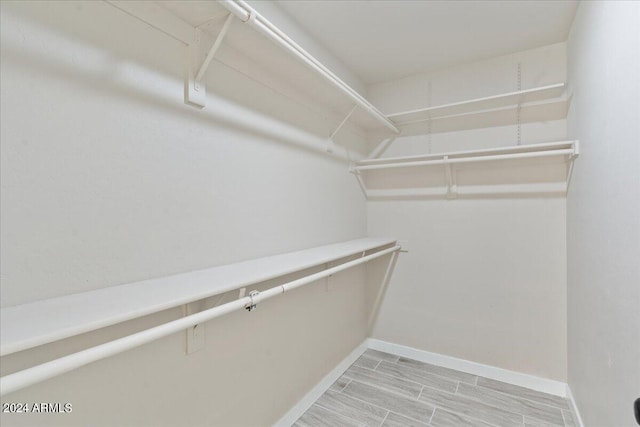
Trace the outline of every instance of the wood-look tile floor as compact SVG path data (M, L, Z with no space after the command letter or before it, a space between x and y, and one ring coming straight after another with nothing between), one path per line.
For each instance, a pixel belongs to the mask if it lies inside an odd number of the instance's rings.
M499 427L575 427L574 418L566 399L517 386L368 349L295 423L294 427L359 427L364 426L381 427L446 427L490 426Z

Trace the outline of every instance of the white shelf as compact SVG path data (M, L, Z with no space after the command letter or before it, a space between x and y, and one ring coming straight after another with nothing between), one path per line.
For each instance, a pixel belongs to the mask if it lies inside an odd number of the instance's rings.
M564 82L556 84L469 100L391 114L387 116L398 126L402 128L403 135L422 134L426 132L436 133L514 124L518 121L522 123L556 120L565 118L568 110L568 101L564 96L565 86Z
M414 197L432 197L442 195L452 198L462 195L529 193L566 192L569 183L572 163L579 154L579 141L561 141L557 142L477 150L399 157L362 160L354 163L352 168L367 198ZM527 188L518 183L498 182L508 176L486 176L486 169L475 169L485 176L480 176L480 181L466 187L460 187L457 177L458 173L466 170L465 165L482 162L491 163L491 169L498 171L498 164L503 165L513 162L528 162L526 163L513 163L521 166L526 165L529 174L538 164L530 164L542 159L546 159L540 166L547 167L558 164L563 166L569 165L568 173L562 175L562 182L540 182ZM418 182L425 182L425 176L420 175L421 171L431 170L435 165L441 172L429 172L428 178L446 187L445 191L438 187L418 188L411 184ZM394 172L390 176L388 170L409 169L415 172ZM516 180L522 180L522 174L516 174ZM375 174L386 173L388 174L375 178ZM374 186L366 185L373 178ZM410 185L395 187L397 183Z
M195 43L197 30L203 32L210 41L217 39L230 12L235 16L213 59L268 88L310 108L318 106L331 112L332 118L337 120L336 125L357 105L348 121L365 130L384 130L395 133L400 132L387 117L357 92L265 18L243 1L233 0L222 2L213 1L199 2L168 0L149 1L107 0L110 4L190 46ZM209 40L204 40L203 47L208 47ZM248 18L250 12L253 18Z
M403 124L450 116L473 113L485 110L492 110L507 106L520 104L560 97L564 91L565 83L556 84L523 90L458 102L390 114L386 116L398 124Z
M227 292L364 252L385 247L394 243L393 239L373 238L364 238L345 242L272 256L161 278L121 285L4 308L0 312L0 352L2 356L98 329Z

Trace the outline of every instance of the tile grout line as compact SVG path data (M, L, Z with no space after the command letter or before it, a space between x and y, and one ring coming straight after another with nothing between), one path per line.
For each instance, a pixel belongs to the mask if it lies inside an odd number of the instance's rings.
M387 377L399 380L408 382L421 387L426 387L424 384L404 378L400 377L390 374L368 368L363 367L361 366L357 366L358 368L374 372L385 377ZM363 382L377 388L381 388L387 391L392 392L396 394L401 395L401 394L394 391L384 386L377 384ZM445 390L438 389L433 387L429 387L436 390L443 391L450 393ZM344 375L349 375L345 373Z
M426 385L410 380L390 374L378 371L374 371L382 375L406 381L422 386L421 390L416 400L419 400L425 388L425 387L433 390L455 395L464 396L458 394L460 383L464 383L473 386L473 385L461 380L457 380L456 390L452 393L446 390ZM519 399L538 404L562 411L562 408L550 405L504 392L491 389L486 387L476 385L474 386L483 389L496 392L509 397ZM368 383L370 385L377 388L381 388L392 393L400 395L399 393L379 385ZM456 381L451 378L441 376L430 372L425 372L431 375L452 381ZM524 424L524 415L517 412L507 411L517 415L521 415L523 418L523 426ZM425 373L419 369L411 367L404 367L410 369L413 369ZM480 376L475 376L475 382L477 383ZM492 407L501 408L491 405L487 405ZM400 363L396 365L403 366ZM379 364L383 362L381 359ZM362 369L368 369L367 367ZM477 399L471 399L477 401ZM479 401L480 403L484 402Z
M537 421L543 421L543 420L537 416L527 415L523 414L519 412L514 412L513 409L505 409L492 403L488 403L476 397L468 396L464 394L458 394L458 388L455 394L461 397L469 399L487 406L502 410L517 415L521 415L523 418L523 425L525 425L527 417ZM529 402L548 407L550 409L555 409L560 410L563 421L563 424L565 424L563 410L555 407L539 403L540 402L533 401L509 394L505 393L499 393L506 396L524 400ZM565 425L560 425L554 424L548 420L543 422L547 423L552 424L556 427L568 427ZM478 386L478 388L484 389L486 388ZM485 389L491 391L496 391L491 389L490 389ZM451 412L456 412L454 411L448 411Z
M475 386L481 389L487 390L515 398L520 399L537 404L543 405L552 408L561 410L566 409L552 404L540 402L539 401L515 395L511 393L506 392L497 390L487 387L480 385ZM529 389L529 390L536 391L536 390ZM553 397L558 397L557 395ZM508 384L510 383L505 383Z
M431 424L431 421L437 409L459 416L483 423L493 427L500 427L487 421L476 417L464 414L459 414L458 412L448 409L443 408L437 405L433 404L434 408L434 410L430 419L429 424ZM519 415L521 414L516 414ZM524 420L524 415L523 418Z
M477 385L478 377L479 376L468 373L469 372L460 371L442 366L424 362L422 362L412 359L404 358L406 359L432 366L449 370L474 377L474 384L459 379L426 370L424 370L419 367L397 363L395 364L406 369L414 370L441 378L446 380L463 382L467 384L473 385Z
M469 383L465 381L441 375L427 371L423 371L420 367L408 366L399 363L401 357L398 357L393 363L390 360L368 357L378 361L377 365L372 369L359 366L361 368L376 372L381 375L407 381L421 386L421 390L416 400L421 402L420 398L424 391L425 387L427 387L434 390L451 394L449 391L419 383L406 378L389 373L379 371L375 370L380 366L382 362L386 362L392 365L400 366L407 369L409 374L413 371L421 374L425 374L446 380L451 382L456 381L456 390L452 395L464 396L458 394L460 383L464 383L476 387L480 389L498 393L502 395L521 400L541 405L548 408L560 410L563 422L566 427L566 420L563 407L556 406L555 402L551 404L541 402L507 392L486 387L478 384L480 376L475 374L473 383ZM396 392L385 387L369 383L372 387L379 388L397 395L404 396ZM522 425L524 425L526 419L525 415L514 412L513 414L522 416ZM433 405L434 409L431 415L429 424L434 417L437 406ZM367 402L367 401L355 398L356 399L373 406L380 407ZM385 417L386 419L391 411L390 409L379 407L385 410L389 411ZM350 379L349 383L340 391L344 390L354 380ZM484 422L487 422L470 416L469 418ZM453 369L451 371L464 373L464 372ZM459 415L461 415L454 411L446 411ZM424 403L432 405L430 401L425 401ZM544 395L548 393L540 392ZM432 365L436 367L440 365ZM429 365L433 364L425 363ZM364 384L368 384L366 381ZM537 390L531 390L535 392ZM468 417L468 415L463 416Z
M371 406L385 410L389 412L393 412L390 409L380 406L376 404L371 403L358 397L351 395L346 394L344 395L350 398L361 402ZM352 380L348 383L350 384L354 381ZM342 390L346 389L347 386L344 386L346 387Z
M338 393L342 393L345 388L354 380L350 379L349 379L347 383L347 384L344 385L338 392Z
M404 369L408 369L411 374L411 371L416 371L421 374L425 374L431 376L436 377L436 379L444 380L450 382L464 382L465 384L474 385L454 378L441 375L426 371L422 371L421 369L407 366L400 364L394 364ZM383 372L377 370L377 368L380 364L376 368L376 373L377 372L383 375L389 376L397 379L409 381L420 385L424 386L424 384L390 373ZM380 363L385 361L381 360ZM443 389L439 390L447 391ZM369 369L368 367L364 369Z
M317 403L317 401L313 403L312 408L314 405L326 410L327 411L336 415L339 417L345 418L350 420L353 421L358 424L362 424L362 422L358 420L356 420L348 416L339 413L331 409L321 405ZM308 411L305 411L305 415L306 413Z
M368 405L376 407L393 413L410 419L419 422L424 422L411 416L407 414L403 414L399 413L387 408L367 401L358 397L351 395L346 394L346 396L364 403ZM410 400L411 398L386 389L383 390L387 392L406 399ZM416 401L425 405L430 405L434 407L434 413L436 405L426 402L422 402ZM369 385L365 383L358 383L360 384ZM370 386L374 388L379 388L374 386Z
M437 409L437 408L434 404L434 408L428 422L428 425L431 425L431 423L435 414L435 413Z
M513 415L522 416L523 420L522 426L524 426L524 416L523 414L488 404L474 398L462 395L457 395L460 397L469 399L477 403L481 403L482 405L501 410L509 413ZM471 416L464 414L460 414L457 412L450 409L440 408L444 411L453 413L461 416L466 417L472 418L483 422L487 424L494 425L487 421ZM456 395L449 392L437 389L427 386L423 386L423 389L420 394L421 395L424 388L428 388L436 391L446 393L452 396ZM435 403L428 400L422 402L432 405L437 408L439 407ZM535 419L537 418L531 417Z
M391 412L392 411L388 410L387 413L380 424L379 427L382 427L384 424L386 420Z

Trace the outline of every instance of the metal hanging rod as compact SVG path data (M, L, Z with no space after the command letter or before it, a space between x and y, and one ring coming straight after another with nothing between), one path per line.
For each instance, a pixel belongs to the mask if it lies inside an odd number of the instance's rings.
M319 74L321 76L352 99L358 106L367 112L387 128L396 134L400 133L399 129L382 113L357 92L343 81L327 68L269 21L261 15L245 2L241 0L220 0L219 3L236 16L243 22L248 24L261 33L282 47Z
M431 165L444 165L460 163L470 163L488 161L529 158L568 155L574 157L578 155L578 142L574 141L565 145L569 148L541 150L537 149L535 145L530 145L531 149L537 151L523 152L519 152L507 154L484 155L479 151L472 154L468 157L454 158L450 158L451 153L442 153L443 159L423 160L413 160L409 157L404 162L402 158L395 158L390 162L385 163L380 158L378 164L367 164L363 161L360 165L358 162L352 170L356 171L397 168L426 166ZM519 149L524 146L520 146Z
M401 250L400 244L337 266L278 286L273 287L261 292L253 291L247 296L225 304L194 314L93 347L11 374L4 376L0 378L0 397L5 395L95 362L151 342L189 328L237 310L254 311L258 303L289 291L309 284L323 278L383 256Z

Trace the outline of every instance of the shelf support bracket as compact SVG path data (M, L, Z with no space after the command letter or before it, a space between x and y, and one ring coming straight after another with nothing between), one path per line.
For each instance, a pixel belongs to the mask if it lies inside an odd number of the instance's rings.
M453 199L457 198L457 186L455 180L454 171L452 170L452 166L450 162L448 156L444 156L445 173L446 177L447 187L447 191L446 195L447 199Z
M201 64L198 66L202 51L202 30L195 28L195 42L188 45L187 75L185 81L185 103L200 108L205 107L206 93L206 87L203 81L206 72L210 64L223 41L233 21L234 15L230 13L224 23L222 28Z
M205 323L197 324L187 329L186 330L186 345L185 351L186 356L203 349L205 346ZM183 315L188 316L199 312L204 309L204 301L197 301L189 303L183 305Z
M375 159L380 157L389 147L395 140L397 136L396 137L395 135L388 138L383 139L370 153L367 157L367 159Z
M360 171L359 171L355 168L355 164L352 162L349 167L349 172L351 173L355 176L361 190L366 199L367 197L368 199L368 195L366 186L362 178Z
M379 289L368 320L368 328L369 334L371 334L375 325L379 312L381 304L388 287L391 278L396 265L397 260L400 252L395 252L391 255L391 259L390 259Z
M341 129L346 123L357 107L357 105L354 105L353 107L346 116L340 123L337 127L330 135L328 139L326 151L332 154L334 145L335 145L334 138Z
M567 179L566 190L564 190L568 193L569 188L572 176L575 160L579 155L579 140L578 142L577 140L573 142L573 152L569 157L568 162L569 160L569 164L567 174Z

